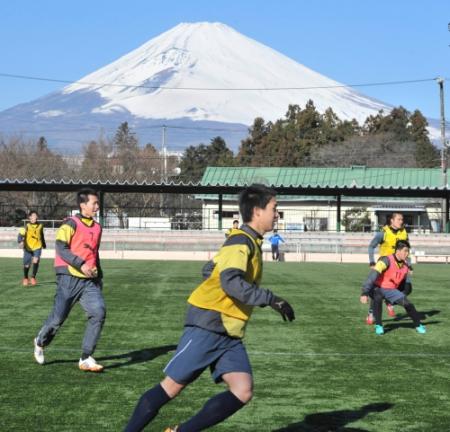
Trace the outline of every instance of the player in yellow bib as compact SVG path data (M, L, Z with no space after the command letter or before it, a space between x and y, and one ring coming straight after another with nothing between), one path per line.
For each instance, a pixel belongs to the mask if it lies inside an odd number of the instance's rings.
M38 222L38 213L32 209L27 216L29 220L24 227L19 229L18 240L19 246L23 248L23 278L22 282L23 286L28 286L28 284L35 285L37 284L36 276L38 271L42 249L46 247L43 224ZM31 264L33 264L31 277L29 279L29 272Z
M380 232L376 233L369 245L368 251L369 255L369 264L372 269L374 269L376 264L374 255L376 247L379 247L379 258L390 256L395 252L396 245L398 241L409 241L407 232L404 226L404 221L403 214L399 212L394 212L389 218L389 224L385 225ZM405 296L409 295L412 290L412 286L409 274L403 287ZM366 323L370 325L374 323L373 302L371 302L366 321ZM390 302L386 301L386 306L388 310L388 315L392 317L396 317L393 305ZM411 269L410 263L408 260L409 268Z
M233 231L239 228L239 221L237 220L233 220L232 227L228 229L225 233L225 238L228 238Z
M244 406L251 400L253 391L253 380L252 371L245 347L242 340L254 306L270 306L280 314L284 320L291 321L295 319L294 311L288 302L260 286L262 274L262 257L261 246L264 234L272 230L278 216L275 191L262 185L253 185L240 192L239 205L244 224L238 229L234 228L204 274L205 279L192 293L188 299L188 309L185 322L185 327L176 351L164 370L165 379L142 395L124 432L135 432L143 430L148 423L152 421L162 407L173 399L188 385L197 379L205 369L209 368L216 383L223 381L228 386L227 390L210 398L196 415L176 426L167 428L166 432L185 432L202 431L222 422Z
M426 329L422 324L420 320L420 316L415 307L408 299L401 288L405 284L409 271L408 260L410 248L408 241L404 240L398 240L396 244L394 253L387 256L381 256L374 268L370 272L368 277L362 288L362 293L360 299L361 303L366 304L369 296L373 299L374 312L375 316L375 333L382 336L385 332L382 322L382 303L383 299L388 299L393 304L402 305L412 320L416 329L419 334L426 334Z

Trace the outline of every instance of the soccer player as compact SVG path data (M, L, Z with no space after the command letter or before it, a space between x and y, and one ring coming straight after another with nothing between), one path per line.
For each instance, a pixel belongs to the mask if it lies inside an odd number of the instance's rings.
M384 335L384 329L382 323L382 303L383 299L389 300L391 304L398 304L403 306L410 317L413 321L417 332L421 334L426 333L426 328L420 323L420 316L414 306L400 289L401 285L405 283L409 272L408 259L410 248L409 242L405 240L399 240L395 247L395 252L390 255L381 257L370 272L368 277L362 288L362 294L360 298L361 303L367 304L369 294L373 299L373 303L375 319L375 331L377 335Z
M393 212L389 218L389 223L384 226L381 231L376 233L369 245L368 249L369 259L369 264L371 268L375 268L375 259L374 254L375 250L379 245L379 257L387 256L394 253L397 240L404 240L408 241L408 234L403 224L404 221L403 214L399 212ZM412 286L409 273L407 279L402 288L406 296L412 292ZM366 320L366 323L370 325L374 323L374 318L372 300L371 302ZM393 305L386 301L386 305L389 317L395 317L396 315ZM412 268L408 260L410 271L412 271Z
M225 238L228 238L232 232L234 230L239 228L239 221L237 220L233 220L232 227L228 229L225 233Z
M105 318L105 305L102 293L102 274L98 251L101 239L102 227L93 219L99 208L99 201L97 192L91 189L83 189L77 193L77 202L81 212L75 216L67 218L58 230L56 236L55 266L57 285L53 308L46 321L34 340L34 358L40 364L44 364L44 347L48 346L68 316L72 307L78 301L86 313L88 320L82 345L82 353L79 362L79 368L84 371L99 372L103 371L103 366L97 363L92 356L101 332Z
M29 222L26 223L25 227L20 228L18 236L18 245L23 248L23 278L22 282L23 286L33 285L37 284L36 276L38 271L42 249L46 247L43 224L38 222L38 214L35 210L31 210L28 215ZM33 264L31 278L28 277L31 264Z
M267 239L271 242L272 259L275 261L279 261L279 245L280 241L284 243L285 242L283 238L279 235L276 229L274 229L273 232L274 234Z
M262 185L252 185L242 191L239 197L239 207L244 223L241 228L233 231L213 259L214 266L208 278L195 289L190 296L184 331L179 342L176 352L164 370L166 377L158 384L142 395L126 427L125 432L141 431L157 414L160 408L177 396L186 386L198 378L208 366L216 383L223 381L229 387L227 391L220 393L208 400L200 411L188 420L178 426L166 428L166 432L190 432L204 430L227 419L251 400L253 385L252 371L242 339L254 306L270 306L282 315L282 319L291 321L295 319L294 311L289 303L266 289L259 287L262 274L262 257L261 246L264 234L272 229L278 217L275 191Z

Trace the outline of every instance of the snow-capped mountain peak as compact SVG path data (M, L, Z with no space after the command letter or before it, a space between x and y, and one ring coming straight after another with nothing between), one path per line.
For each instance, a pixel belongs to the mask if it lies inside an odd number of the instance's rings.
M21 133L24 128L27 134L45 135L49 142L78 151L84 143L97 137L99 133L112 136L120 123L128 121L143 142L160 142L162 125L173 126L170 135L171 145L181 150L188 146L206 142L214 136L221 135L234 150L246 135L248 127L257 116L272 121L284 117L290 103L303 107L310 98L321 113L329 107L343 120L355 119L360 123L380 110L390 111L391 106L375 100L318 73L221 23L195 23L182 23L152 39L120 58L58 91L28 103L19 105L0 113L0 129ZM434 136L438 136L437 128L430 128Z
M290 103L305 104L308 99L313 99L318 109L322 111L331 106L341 118L356 118L361 121L380 109L390 109L387 105L365 97L349 88L338 88L294 90L264 90L277 88L320 87L338 86L338 83L311 70L272 49L245 36L225 24L201 22L197 23L183 23L156 37L110 64L83 78L78 82L94 84L90 85L73 84L62 90L65 95L80 91L94 91L104 99L104 103L94 108L93 112L106 114L126 110L141 118L163 118L172 119L186 117L196 120L211 120L223 122L250 124L257 115L272 120L282 117Z

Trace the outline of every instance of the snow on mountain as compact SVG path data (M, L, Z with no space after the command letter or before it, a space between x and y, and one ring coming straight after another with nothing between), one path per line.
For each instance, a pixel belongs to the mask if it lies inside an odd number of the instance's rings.
M180 24L112 63L81 79L82 82L159 86L171 88L207 88L224 90L172 90L137 88L124 88L112 86L90 86L70 85L62 91L66 95L81 91L94 91L107 101L93 111L99 113L108 113L126 110L139 117L172 119L186 117L196 120L211 120L234 123L251 124L256 116L274 120L284 115L290 103L305 104L308 99L313 99L318 109L322 111L331 106L341 118L355 118L361 122L369 115L381 109L389 110L389 106L364 96L349 88L326 88L302 90L267 91L261 90L234 91L225 90L235 88L264 89L284 87L327 87L340 84L313 71L268 47L242 35L230 27L220 23L199 23L195 24Z
M209 136L223 135L234 149L246 134L246 126L251 125L258 115L266 120L275 120L284 116L290 103L304 106L309 99L313 100L318 110L322 112L330 106L341 119L356 119L362 124L368 115L375 114L381 109L389 111L391 106L365 96L348 87L337 87L340 83L321 75L274 50L241 34L223 23L183 23L156 37L110 64L84 77L59 91L26 104L22 104L0 113L0 128L15 126L17 130L46 128L48 132L40 134L61 142L60 136L75 136L60 130L75 128L79 149L81 140L94 138L92 131L102 129L112 135L120 122L127 121L136 128L143 128L137 133L148 139L148 132L158 124L186 125L193 128L189 134L179 131L178 144L182 147L198 142L192 130L211 125L218 130L224 129L224 133L209 131ZM267 90L282 87L287 90ZM243 133L235 134L238 127ZM234 131L230 136L225 130ZM290 88L304 88L295 91Z

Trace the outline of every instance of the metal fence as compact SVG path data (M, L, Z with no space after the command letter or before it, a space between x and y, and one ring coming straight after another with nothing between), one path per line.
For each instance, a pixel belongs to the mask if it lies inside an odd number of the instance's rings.
M107 229L147 230L164 231L191 230L223 230L231 227L234 219L240 219L237 207L224 208L220 216L218 206L207 206L203 207L199 206L193 207L161 206L141 207L104 207L102 225ZM377 230L386 223L387 216L393 211L374 210L370 207L362 208L362 212L343 210L341 214L341 222L338 228L336 208L331 206L325 209L319 206L301 206L295 207L291 205L290 208L279 206L280 217L277 226L279 232L372 232ZM398 208L404 215L405 226L408 231L414 233L436 233L443 232L442 213L440 208L434 206L418 209ZM32 208L38 212L40 221L48 228L57 228L65 218L77 212L76 208L69 206L61 206L57 208L37 205ZM12 204L0 203L0 227L22 227L27 216L27 210Z

